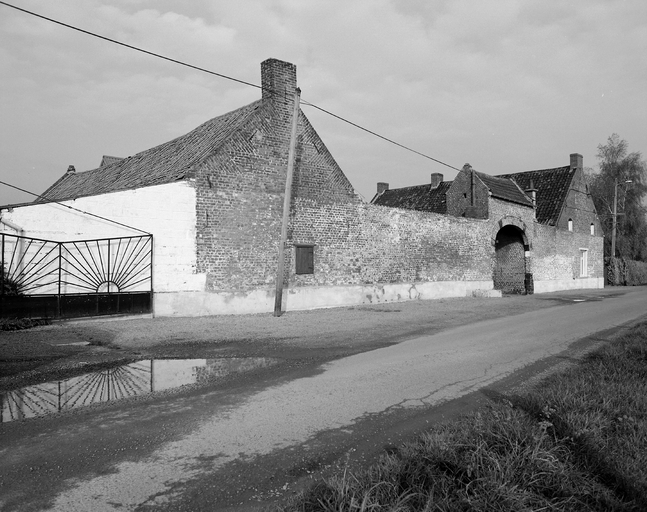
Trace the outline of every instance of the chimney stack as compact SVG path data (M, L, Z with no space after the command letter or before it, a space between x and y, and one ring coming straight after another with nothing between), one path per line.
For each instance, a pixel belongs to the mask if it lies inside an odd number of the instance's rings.
M262 100L276 100L290 102L293 100L297 85L296 70L296 66L290 63L271 58L266 60L261 63L261 74L262 96Z
M533 205L536 206L536 194L537 190L534 186L534 183L532 179L531 179L529 184L529 188L525 189L525 193L529 195L531 198Z
M583 169L583 157L582 155L577 153L572 153L574 154L570 154L570 166L571 170L579 169Z
M75 167L73 165L69 165L67 171L66 170L66 175L75 174Z
M438 187L442 182L444 178L443 174L441 173L432 173L431 176L431 188L433 189L438 188Z
M377 193L380 194L384 192L385 191L389 190L389 184L384 182L378 182L377 185Z

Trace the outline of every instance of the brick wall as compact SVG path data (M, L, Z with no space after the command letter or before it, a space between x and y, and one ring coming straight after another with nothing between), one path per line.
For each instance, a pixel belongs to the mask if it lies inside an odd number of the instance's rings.
M197 266L198 271L207 274L207 291L237 290L241 291L270 286L275 282L280 234L281 229L296 75L296 68L291 64L271 59L262 64L263 101L261 106L215 155L206 160L196 171ZM320 204L354 204L359 202L351 185L303 113L299 113L292 193L293 197L317 199Z
M315 201L297 199L292 233L294 243L315 243L315 274L297 276L290 267L290 286L307 286L450 281L478 281L491 279L493 256L489 235L490 228L487 222L453 217L433 213L399 209L365 204L332 204L322 205Z
M587 233L568 232L554 227L535 224L533 230L532 270L536 280L565 280L580 279L580 249L588 249L588 262L587 277L594 278L603 278L603 238L599 236L591 236Z
M568 230L568 219L573 219L573 231L581 233L590 233L591 224L593 224L595 234L602 235L602 228L591 197L588 191L586 180L582 169L577 169L571 183L564 208L558 220L557 226L561 229Z
M482 219L487 219L489 216L489 190L476 175L472 176L472 168L466 165L456 176L446 194L447 206L447 214L459 217L468 217ZM472 178L474 182L474 197L472 201Z
M574 229L571 233L565 227L548 226L536 223L534 219L534 210L511 203L490 198L490 219L493 223L493 234L498 228L498 221L502 219L518 219L524 224L530 250L526 263L526 271L533 274L534 281L560 280L566 281L580 278L580 265L581 249L588 249L588 278L603 278L602 236L598 230L594 236L590 236L590 223L598 221L595 213L585 212L579 207L570 213L578 221L574 223ZM587 196L576 196L579 206Z

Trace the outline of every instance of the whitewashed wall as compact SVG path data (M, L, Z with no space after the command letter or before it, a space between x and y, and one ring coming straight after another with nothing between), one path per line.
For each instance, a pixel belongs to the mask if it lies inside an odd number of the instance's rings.
M204 290L205 276L196 274L196 195L192 182L183 181L173 183L70 200L62 203L83 211L98 215L141 230L154 235L153 276L155 293ZM25 236L58 241L64 241L141 235L141 232L87 215L54 203L18 206L0 211L1 218L22 229ZM19 234L4 224L0 223L0 230L13 234Z

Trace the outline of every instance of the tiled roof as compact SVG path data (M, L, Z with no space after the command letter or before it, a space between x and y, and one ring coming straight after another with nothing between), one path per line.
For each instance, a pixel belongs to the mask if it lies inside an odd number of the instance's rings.
M193 167L216 150L248 119L262 106L262 99L206 122L190 132L166 143L90 171L75 173L67 173L42 194L40 202L50 200L58 201L168 183L187 178Z
M437 188L432 188L430 184L406 187L397 189L387 190L382 193L375 196L371 202L377 205L440 213L447 213L446 198L446 193L452 182L442 181Z
M476 174L480 179L489 189L493 197L531 207L533 206L532 202L520 188L516 183L504 177L491 176L477 171Z
M500 178L506 178L514 180L519 186L523 190L529 189L531 180L533 185L536 190L536 218L539 223L551 225L556 225L566 199L575 171L569 166L556 168L523 172L498 176Z

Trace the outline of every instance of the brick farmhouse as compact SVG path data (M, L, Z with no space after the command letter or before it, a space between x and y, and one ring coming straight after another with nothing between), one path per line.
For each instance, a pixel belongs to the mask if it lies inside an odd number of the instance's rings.
M378 193L370 204L361 200L303 112L299 111L295 162L285 263L283 309L288 310L417 299L425 299L505 292L535 292L603 286L602 231L583 176L581 155L572 154L570 166L501 176L489 176L466 165L453 182L446 182L436 173L427 185L390 190L387 184L378 184ZM296 66L272 58L261 63L262 99L209 121L183 136L127 158L104 157L100 167L83 173L70 169L34 203L0 207L1 229L20 228L25 236L61 241L128 236L145 232L154 234L153 274L155 315L203 315L266 312L273 310L292 113L296 86ZM82 214L80 210L117 221L120 225Z

